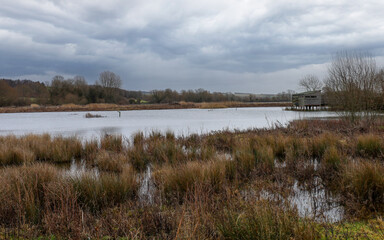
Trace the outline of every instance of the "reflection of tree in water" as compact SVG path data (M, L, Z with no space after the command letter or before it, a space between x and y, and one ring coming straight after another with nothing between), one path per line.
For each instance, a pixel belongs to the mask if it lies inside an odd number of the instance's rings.
M292 188L293 191L291 195L288 199L292 207L296 207L300 216L305 217L314 217L316 221L325 222L337 222L343 219L344 213L344 209L339 203L339 195L333 193L326 190L321 182L321 178L315 178L313 181L314 186L308 190L305 186L300 185L298 181L295 182Z

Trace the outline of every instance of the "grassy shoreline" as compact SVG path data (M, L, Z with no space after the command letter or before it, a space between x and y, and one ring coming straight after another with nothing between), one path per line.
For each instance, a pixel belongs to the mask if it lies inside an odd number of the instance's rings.
M48 135L0 136L0 234L14 231L24 238L53 237L59 239L108 238L143 239L353 239L364 237L371 239L381 239L384 234L384 222L380 219L384 212L384 153L383 120L352 122L338 119L327 120L297 120L285 127L276 126L271 129L253 129L245 131L220 131L202 135L176 136L170 132L164 134L153 132L146 136L142 133L135 134L130 142L122 136L106 136L101 139L84 142L76 138L52 137ZM322 217L300 215L297 208L289 202L296 187L308 192L315 191L320 186L328 194L336 196L332 201L344 210L341 222L323 222ZM86 167L85 171L71 175L58 165L80 160ZM319 210L318 216L326 214L327 208ZM148 167L152 171L148 179Z
M255 107L286 107L291 105L291 103L285 102L254 102L250 103L236 102L211 102L199 103L179 102L181 103L167 104L134 104L128 105L106 104L92 104L84 105L66 104L58 106L37 106L39 105L24 107L0 107L0 113L9 113L32 112L60 112L83 111L119 111L142 110L152 110L175 109L184 109L199 108L203 109L220 108L232 108Z

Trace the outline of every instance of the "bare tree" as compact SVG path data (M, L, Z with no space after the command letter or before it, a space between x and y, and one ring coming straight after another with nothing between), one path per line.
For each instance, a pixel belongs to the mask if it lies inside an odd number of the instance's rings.
M376 61L370 54L363 52L353 52L343 51L345 52L340 52L335 55L328 69L328 77L325 82L325 88L330 106L334 107L347 112L353 119L361 113L371 114L376 108L376 101L377 97L380 93L380 83L377 72Z
M105 71L99 74L99 81L104 90L105 96L105 101L111 103L115 103L118 99L118 90L121 86L121 81L120 76L119 76L112 72L108 71Z
M309 75L304 76L300 81L299 83L300 87L301 87L307 91L312 91L321 90L323 86L323 83L319 80L317 76L309 74Z
M101 85L102 86L106 88L120 88L121 86L121 81L120 76L115 74L115 73L109 71L105 71L99 74L99 81Z
M82 86L87 85L85 78L82 76L76 75L78 76L75 76L73 80L74 80L74 84L77 86Z

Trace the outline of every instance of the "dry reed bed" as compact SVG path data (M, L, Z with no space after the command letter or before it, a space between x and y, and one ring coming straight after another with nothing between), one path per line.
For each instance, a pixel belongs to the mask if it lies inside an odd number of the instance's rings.
M20 107L0 107L0 113L7 113L30 112L60 112L83 111L119 111L142 110L151 110L174 109L180 109L203 108L203 109L210 108L230 108L253 107L287 107L291 105L291 102L253 102L249 103L241 102L213 102L205 103L181 102L174 104L136 104L126 105L106 104L98 103L83 105L69 104L65 104L58 106L42 106Z
M98 141L94 140L83 142L75 138L51 137L47 135L17 137L13 136L0 137L0 191L0 225L20 228L25 236L47 236L52 234L60 238L99 238L105 236L144 239L160 238L217 239L317 239L334 230L333 225L321 225L310 219L301 218L295 210L279 201L261 200L257 197L244 197L240 189L249 189L257 193L265 190L279 192L283 197L291 186L294 179L304 183L320 177L327 189L337 192L341 196L340 203L344 206L347 218L359 219L374 218L384 213L384 191L383 162L384 140L381 133L381 122L369 124L352 125L342 121L325 121L307 121L295 122L285 128L277 126L273 129L260 129L238 132L221 131L205 135L194 135L177 137L172 133L153 132L147 136L141 133L134 134L132 142L128 142L121 136L106 136ZM71 161L78 158L99 169L100 175L88 172L75 176L62 175L54 164ZM140 177L149 164L153 169L152 179L155 189L152 203L140 201ZM320 164L316 169L313 164L314 159ZM379 234L384 232L375 228L374 232ZM283 163L285 167L279 167L278 162Z

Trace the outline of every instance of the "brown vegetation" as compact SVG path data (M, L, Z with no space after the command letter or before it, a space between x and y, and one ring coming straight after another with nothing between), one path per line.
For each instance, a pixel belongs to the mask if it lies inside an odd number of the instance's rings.
M123 105L100 103L97 104L95 103L84 105L66 104L58 106L20 107L0 107L0 113L6 113L29 112L60 112L83 111L119 111L142 110L151 110L174 109L180 109L203 108L231 108L254 107L286 107L292 104L288 102L255 102L249 103L237 102L197 103L187 102L189 103L173 104L169 104L165 103L161 104L143 104Z
M121 136L106 136L101 139L84 142L74 138L27 135L22 137L8 136L0 138L0 229L17 229L17 235L26 238L54 235L58 238L79 239L83 238L122 237L141 239L180 239L319 239L333 229L319 223L315 216L304 218L289 202L295 184L303 185L310 192L320 185L330 194L337 195L332 201L345 209L344 221L364 220L382 215L384 211L384 182L382 174L384 170L382 150L383 142L381 135L383 122L356 123L340 120L313 120L309 121L297 121L284 128L277 126L272 129L258 129L239 132L220 131L204 135L176 136L172 133L153 132L147 136L138 132L130 143ZM61 163L76 161L81 158L86 167L85 171L73 174L66 174ZM152 174L148 176L148 167Z

